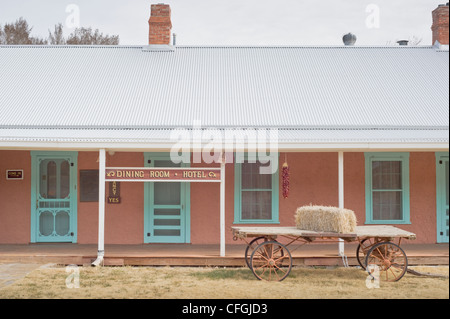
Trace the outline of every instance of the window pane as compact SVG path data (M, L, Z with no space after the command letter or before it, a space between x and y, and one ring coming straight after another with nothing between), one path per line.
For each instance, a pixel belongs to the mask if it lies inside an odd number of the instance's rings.
M449 209L446 209L446 236L449 237Z
M48 162L47 161L43 161L40 163L39 188L39 193L40 197L45 198L47 198L47 166Z
M60 188L60 194L59 198L67 198L69 194L70 188L70 166L68 161L64 161L61 163L61 167L60 169L61 173Z
M272 218L271 206L272 206L272 191L242 191L242 219L246 220L249 219L262 219L271 220Z
M154 215L157 216L180 216L180 209L154 209Z
M56 233L60 236L63 236L68 235L70 228L70 217L68 213L69 212L61 211L56 213L55 220L55 229Z
M160 167L164 168L169 167L181 167L181 163L177 163L177 164L174 163L170 160L155 160L154 163L154 167Z
M53 232L53 228L54 226L53 223L54 220L52 212L47 211L40 213L39 220L39 231L41 235L46 236L50 236Z
M181 183L175 182L155 182L154 185L154 205L180 205L181 201Z
M449 203L449 163L448 159L445 163L445 168L446 184L445 188L446 196L446 204L448 207Z
M372 161L372 185L373 189L388 189L392 190L397 189L401 189L402 187L401 178L402 180L401 171L401 161Z
M47 198L52 199L58 198L56 193L57 189L56 183L57 185L56 167L57 169L56 164L54 161L50 161L47 165Z
M180 226L181 224L181 223L180 219L154 219L154 225L157 226Z
M154 236L180 236L181 232L180 230L172 229L155 229L154 232Z
M272 175L268 174L260 174L260 168L262 165L258 162L256 163L243 163L241 167L242 167L242 189L272 189Z
M403 220L402 207L402 191L373 191L373 220Z
M173 182L154 182L154 205L179 205L181 202L181 183ZM181 164L175 164L170 160L154 160L154 167L181 167Z

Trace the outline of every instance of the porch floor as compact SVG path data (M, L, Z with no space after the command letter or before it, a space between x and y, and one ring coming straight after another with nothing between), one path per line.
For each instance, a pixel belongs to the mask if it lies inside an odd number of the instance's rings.
M137 266L245 266L244 254L246 245L232 244L226 246L226 257L219 257L219 245L167 244L143 244L141 245L105 245L105 253L104 264L112 266L130 265ZM12 244L6 244L0 245L0 263L20 262L25 263L55 263L65 265L71 264L88 265L97 258L97 245L72 244L59 244L26 244L22 245ZM293 259L293 265L327 266L336 265L343 265L342 258L338 256L338 243L326 244L312 243L300 247L294 244L289 246ZM410 265L449 265L449 244L403 244L402 247L405 251ZM357 244L345 244L345 251L349 265L358 265L355 256Z

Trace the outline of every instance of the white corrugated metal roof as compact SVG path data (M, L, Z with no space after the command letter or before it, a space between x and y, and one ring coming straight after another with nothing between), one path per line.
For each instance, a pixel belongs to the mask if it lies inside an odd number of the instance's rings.
M0 46L0 128L137 128L146 129L180 127L191 127L196 120L204 127L351 128L449 128L449 52L430 47L203 47L179 46L172 52L152 52L128 46Z

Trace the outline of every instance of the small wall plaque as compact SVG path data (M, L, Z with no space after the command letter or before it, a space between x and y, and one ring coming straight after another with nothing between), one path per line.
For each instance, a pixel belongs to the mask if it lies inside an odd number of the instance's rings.
M23 180L23 170L19 169L14 169L16 170L6 170L6 179L9 180Z
M99 196L98 190L99 190L99 170L80 170L80 202L98 202Z

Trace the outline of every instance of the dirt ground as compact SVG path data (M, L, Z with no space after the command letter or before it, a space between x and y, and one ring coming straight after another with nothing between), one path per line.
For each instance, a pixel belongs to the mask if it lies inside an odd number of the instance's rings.
M408 274L397 283L381 282L379 288L370 288L366 285L367 273L361 269L337 267L333 268L305 267L294 268L287 279L281 282L268 282L258 281L248 268L201 268L179 267L66 267L12 264L0 267L1 278L4 284L0 289L0 299L33 299L37 298L78 299L110 298L125 299L236 299L312 299L449 299L449 266L437 267L410 267L418 271L446 275L446 278L421 277ZM8 270L10 274L10 280L6 274ZM13 269L17 270L15 275Z

